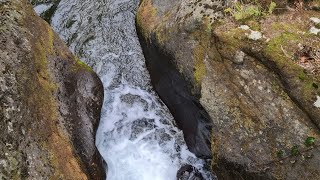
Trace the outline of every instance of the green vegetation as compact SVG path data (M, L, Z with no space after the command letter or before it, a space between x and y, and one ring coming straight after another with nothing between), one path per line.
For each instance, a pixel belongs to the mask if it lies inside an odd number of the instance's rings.
M250 19L256 19L265 16L269 14L272 14L277 5L275 2L271 2L268 8L267 9L263 8L259 2L257 1L253 1L252 3L248 4L246 4L238 2L235 3L230 7L224 10L227 13L231 14L235 19L235 20L240 21Z
M277 5L275 2L271 2L268 9L268 13L271 14L272 14Z
M306 75L305 72L301 72L298 77L301 81L304 81L306 79Z
M95 72L91 69L92 68L87 65L87 64L76 57L76 61L77 65L76 69L80 70L77 68L81 68L80 67L85 69L90 72Z
M276 151L278 152L276 153L278 158L283 158L285 154L284 150L278 150L280 151Z
M307 137L307 139L305 140L305 144L308 148L309 147L315 144L315 137Z
M297 145L294 145L291 149L290 153L291 151L291 155L296 156L300 154L300 153L299 149Z

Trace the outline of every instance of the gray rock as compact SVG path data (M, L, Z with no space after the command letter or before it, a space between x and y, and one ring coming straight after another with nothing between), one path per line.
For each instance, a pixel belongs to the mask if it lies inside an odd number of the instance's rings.
M59 38L51 29L49 25L35 14L31 6L24 0L0 1L0 107L0 179L104 179L105 175L100 156L96 149L94 142L95 134L99 120L103 97L103 87L96 74L73 55Z
M318 48L319 44L319 37L306 37L294 39L281 39L283 34L289 31L270 28L280 22L293 28L295 24L302 24L309 21L309 15L301 19L293 21L297 15L289 12L276 16L268 16L264 21L258 22L261 27L261 31L269 42L253 41L247 38L246 31L239 29L239 23L234 21L231 17L220 16L221 11L220 7L227 7L222 1L206 2L208 1L173 1L145 0L140 6L137 19L138 29L142 34L141 41L147 42L144 51L148 52L154 46L167 56L171 56L171 63L189 85L189 90L209 115L212 125L211 148L213 156L212 167L219 179L320 179L319 148L319 117L320 110L313 106L319 92L316 87L307 86L308 82L319 83L319 74L313 74L309 72L299 80L299 73L306 71L289 58L287 54L294 54L298 47L294 47L299 43L310 43ZM185 13L184 9L193 9L192 12L198 12L198 3L210 5L220 2L220 6L214 9L217 16L221 19L220 23L208 22L206 18L199 19L197 15ZM305 139L310 136L315 137L316 143L312 146L305 146ZM147 58L147 62L157 61L157 68L167 63L151 57ZM183 104L174 104L173 109L183 108ZM176 96L184 96L184 92L180 93L178 91ZM305 28L296 30L298 32L309 30ZM159 79L156 75L150 78ZM239 52L243 52L247 55L243 56ZM203 14L208 13L205 9Z
M235 54L233 59L232 59L234 63L238 64L242 64L244 60L245 56L245 53L242 51L237 51Z

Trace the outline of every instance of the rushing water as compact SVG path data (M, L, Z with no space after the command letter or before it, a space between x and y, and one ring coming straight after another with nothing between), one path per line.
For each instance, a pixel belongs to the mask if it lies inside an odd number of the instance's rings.
M204 162L189 152L183 138L183 134L175 125L172 115L154 92L150 84L150 78L146 68L144 59L135 28L135 14L139 3L138 0L62 0L59 5L52 19L52 25L55 30L68 44L71 50L95 70L102 79L104 86L105 96L100 125L98 129L96 145L108 165L107 180L176 180L176 174L180 167L186 164L190 164L200 170L207 180L212 177L203 171ZM45 6L37 8L41 11Z

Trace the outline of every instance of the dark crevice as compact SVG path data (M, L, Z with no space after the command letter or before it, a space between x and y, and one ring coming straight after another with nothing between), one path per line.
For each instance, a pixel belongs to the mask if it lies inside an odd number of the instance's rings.
M182 130L184 134L184 138L189 149L192 152L198 157L205 159L212 159L211 144L212 121L208 114L200 103L199 98L194 96L191 91L191 86L189 82L184 79L172 62L173 57L169 54L161 49L155 42L155 35L150 35L152 40L147 42L139 30L139 28L137 28L138 35L145 58L147 67L150 74L152 85L159 96L169 109L175 120L178 126L178 128Z
M226 180L274 180L275 178L267 172L267 168L266 170L258 171L248 171L248 166L241 164L236 163L223 158L219 158L218 163L213 168L217 174L217 177L219 177L219 179Z

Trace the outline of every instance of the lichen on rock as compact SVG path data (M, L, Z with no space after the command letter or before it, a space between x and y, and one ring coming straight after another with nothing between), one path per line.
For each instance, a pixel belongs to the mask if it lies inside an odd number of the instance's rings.
M212 136L211 145L213 157L212 167L218 178L225 179L241 178L246 179L301 179L305 178L316 179L320 178L319 163L319 145L317 141L313 147L305 147L305 139L311 136L319 140L320 116L320 109L315 107L319 93L319 76L317 56L307 57L311 51L307 53L301 52L301 44L316 50L319 49L319 36L311 34L309 30L314 24L310 18L320 16L319 12L306 9L291 11L293 5L278 1L279 6L291 9L275 13L262 13L258 16L239 21L222 11L231 5L225 4L221 1L199 1L192 5L192 1L164 1L152 0L148 6L158 12L155 17L157 21L148 26L147 37L158 36L145 42L151 47L155 45L165 54L170 54L172 63L185 81L189 82L189 90L195 90L193 94L195 98L210 116L212 127ZM209 10L202 10L205 17L197 16L204 6L211 6L218 4L213 11L217 18L209 22L209 29L206 14ZM313 64L313 69L301 64L301 59ZM138 14L137 19L147 18L148 14ZM137 28L143 32L145 28L144 24L140 23ZM250 6L250 2L245 1L243 6ZM250 36L252 31L258 36ZM143 50L149 52L148 45ZM254 3L262 3L261 0Z
M28 1L9 0L0 2L0 9L0 102L1 119L0 126L0 179L103 179L105 175L101 160L94 144L95 131L98 124L103 95L102 85L96 74L79 64L77 59L68 49L45 21L36 15Z

